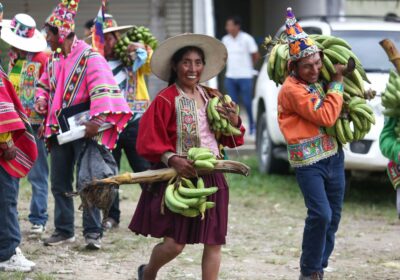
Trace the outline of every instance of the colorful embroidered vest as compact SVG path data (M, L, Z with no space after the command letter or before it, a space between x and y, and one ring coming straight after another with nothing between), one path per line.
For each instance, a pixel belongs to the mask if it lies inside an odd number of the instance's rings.
M9 79L13 85L15 90L17 93L22 105L24 108L31 124L32 125L40 125L43 121L43 117L38 114L34 109L34 98L36 90L36 85L40 77L39 76L41 64L38 62L33 62L29 58L25 60L18 59L9 74Z

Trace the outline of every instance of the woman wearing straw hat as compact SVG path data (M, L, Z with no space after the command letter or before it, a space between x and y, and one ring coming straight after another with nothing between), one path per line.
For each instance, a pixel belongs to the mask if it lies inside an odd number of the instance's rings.
M199 84L214 77L224 68L227 56L226 48L221 42L214 38L205 35L195 34L182 34L166 40L154 52L151 62L152 72L161 79L169 82L169 86L159 93L141 119L139 127L139 133L136 147L139 154L159 168L166 165L175 168L180 176L191 178L195 176L195 170L192 162L186 158L188 150L192 147L208 147L217 157L221 157L220 145L232 147L242 145L243 141L244 130L234 103L225 104L225 109L217 107L220 112L229 111L226 116L234 126L240 128L242 134L235 137L218 137L210 130L205 109L211 97L221 95L217 90L205 87ZM167 182L148 186L143 191L129 228L134 232L145 236L150 235L157 238L163 238L163 241L154 247L148 264L140 266L138 270L139 279L155 279L159 269L179 255L187 244L204 243L202 263L203 279L217 279L221 260L221 245L225 244L225 239L227 232L228 202L229 192L223 173L202 176L206 186L218 186L218 191L209 198L216 203L215 207L208 210L204 220L198 217L194 218L188 218L172 212L166 207L162 214L161 203Z
M29 118L29 121L33 129L38 149L38 158L28 175L28 180L32 186L32 195L30 209L29 220L32 225L30 231L33 234L42 234L45 230L45 226L48 219L47 207L48 191L48 180L49 170L47 162L47 153L43 139L40 139L40 128L43 122L43 117L34 111L34 97L37 83L44 70L45 65L49 55L43 51L47 48L46 38L36 28L36 24L33 18L26 14L16 14L12 20L3 20L2 25L1 39L11 46L9 53L9 78L14 87Z

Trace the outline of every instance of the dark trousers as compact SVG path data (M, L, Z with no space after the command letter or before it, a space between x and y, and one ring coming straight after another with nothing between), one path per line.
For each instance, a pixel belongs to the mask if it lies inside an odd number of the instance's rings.
M144 159L137 154L136 149L136 139L137 139L139 123L140 119L133 122L129 123L120 135L117 143L117 147L112 152L115 159L118 165L119 170L120 168L120 163L122 154L122 150L124 150L131 168L135 172L139 172L144 171L150 168L149 162ZM113 218L118 224L120 221L119 197L118 193L109 211L108 217Z
M82 150L84 140L78 140L68 143L59 146L55 138L51 143L51 190L55 201L54 220L55 229L66 237L72 237L74 234L74 207L73 198L65 196L65 193L73 191L73 181L76 164ZM100 233L102 236L101 215L99 209L95 208L88 209L83 209L83 234L85 235L89 233Z
M253 78L240 78L236 79L230 78L225 78L224 86L227 91L228 95L230 95L234 102L238 104L241 100L245 107L247 112L249 123L249 131L251 132L254 128L254 122L252 112L252 98Z
M303 275L308 276L313 272L319 272L328 266L328 260L334 248L335 238L335 234L338 229L340 220L345 189L344 158L343 152L341 149L336 155L319 161L309 166L295 168L296 178L303 194L306 207L308 211L303 234L302 253L300 261L301 271Z
M29 220L31 224L38 225L46 225L48 218L47 207L48 203L48 181L49 169L47 161L47 156L48 154L45 145L44 140L37 137L39 126L32 126L34 133L37 147L38 151L38 156L35 162L27 176L28 181L32 184L32 196L30 205L30 209Z
M19 183L18 179L9 175L4 168L0 166L0 262L6 261L12 257L15 253L15 249L19 246L21 240L20 227L19 229L17 206Z

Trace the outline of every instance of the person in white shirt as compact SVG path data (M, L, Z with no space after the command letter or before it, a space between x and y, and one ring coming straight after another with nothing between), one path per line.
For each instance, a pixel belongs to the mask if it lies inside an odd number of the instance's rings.
M255 127L252 112L252 93L254 69L254 65L259 59L258 47L253 37L247 33L241 30L241 19L236 16L227 18L225 28L228 34L223 37L222 40L228 51L227 69L225 76L225 88L236 104L241 100L247 111L249 122L249 130L252 135L255 131Z

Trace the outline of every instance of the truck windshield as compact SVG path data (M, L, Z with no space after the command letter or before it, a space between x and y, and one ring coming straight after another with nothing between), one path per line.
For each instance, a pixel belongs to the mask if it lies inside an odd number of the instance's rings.
M337 31L332 31L332 35L345 39L352 47L352 49L357 56L360 60L363 65L366 72L389 72L389 70L394 68L393 64L389 61L387 56L384 50L379 44L380 41L384 39L389 39L393 41L396 46L400 49L400 31L369 31L359 30L355 31L347 30L335 30Z

